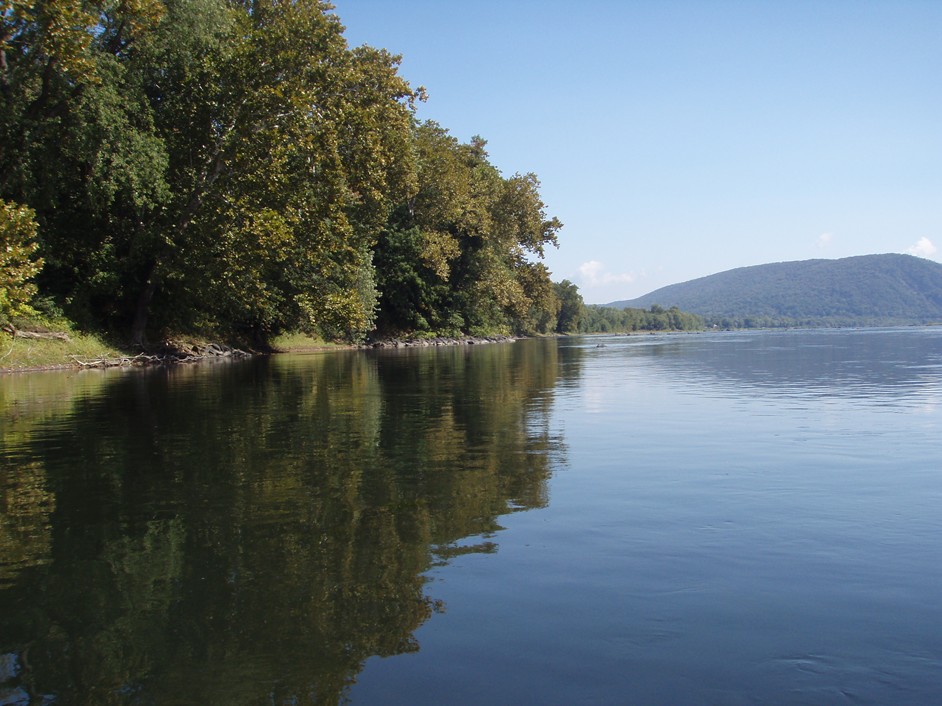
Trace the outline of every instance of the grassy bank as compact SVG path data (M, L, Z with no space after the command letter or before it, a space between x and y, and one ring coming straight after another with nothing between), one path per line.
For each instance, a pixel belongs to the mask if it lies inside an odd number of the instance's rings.
M303 333L286 333L275 337L268 343L274 352L301 352L322 350L344 348L349 348L350 344L337 343L326 341L319 337L310 335Z
M18 322L19 335L14 335L6 329L0 330L0 373L82 367L82 363L100 360L115 360L134 356L137 352L111 342L101 336L78 331L67 321L60 320L55 322L43 321ZM274 338L270 343L272 352L301 352L334 349L348 347L343 344L334 343L302 333L287 333ZM196 341L188 339L177 342L183 349L206 345L206 341ZM36 332L57 337L36 338L28 336Z
M68 321L60 320L53 323L46 321L18 322L18 336L5 329L0 329L0 373L87 367L96 361L108 361L107 365L95 365L102 368L108 365L130 364L128 358L137 361L139 352L109 341L106 337L77 331ZM274 337L263 350L274 353L298 353L356 348L356 344L330 341L300 332L290 332ZM160 350L152 352L186 356L216 355L204 349L213 347L210 342L189 337L172 337ZM402 345L413 345L416 338L409 337L401 339ZM423 337L435 345L443 344L429 334ZM38 331L51 337L40 338L30 337ZM234 351L252 349L236 344ZM462 335L455 338L462 340L470 337Z
M5 330L0 333L0 371L5 372L75 367L78 360L86 361L107 358L119 358L128 353L94 335L75 331L63 324L44 327L47 333L65 334L62 338L30 338L14 335Z

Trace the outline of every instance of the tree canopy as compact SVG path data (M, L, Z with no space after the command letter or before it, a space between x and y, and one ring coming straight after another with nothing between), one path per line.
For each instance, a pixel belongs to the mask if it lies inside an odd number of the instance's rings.
M398 73L399 57L379 48L348 46L339 17L321 0L124 0L50 0L40 3L2 0L0 59L0 196L11 209L28 208L35 213L35 242L45 267L25 273L79 324L125 332L136 342L168 332L196 332L261 340L286 329L307 330L331 337L358 338L371 331L550 332L556 330L560 303L548 270L540 261L546 245L556 245L560 221L546 214L536 175L522 172L506 178L490 163L481 137L464 145L439 124L417 122L414 109L425 90L411 87ZM26 276L17 290L31 295Z
M548 244L556 245L560 221L547 217L539 193L539 181L533 173L505 178L488 162L484 139L474 137L470 144L461 144L439 125L429 122L416 125L412 137L417 159L417 190L394 211L379 241L376 254L381 324L393 330L486 331L550 332L554 329L556 304L548 270L537 261Z

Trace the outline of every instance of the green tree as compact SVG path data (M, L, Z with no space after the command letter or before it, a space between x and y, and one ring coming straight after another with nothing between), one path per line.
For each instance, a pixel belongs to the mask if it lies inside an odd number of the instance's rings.
M577 286L568 280L554 284L555 295L559 303L559 311L556 329L557 333L571 333L579 330L579 324L585 314L585 305Z
M7 166L0 177L0 195L35 208L40 228L40 248L47 265L38 281L43 290L54 295L75 314L86 315L98 310L109 316L126 283L127 260L134 261L141 240L147 235L150 216L159 210L168 193L162 176L163 159L161 146L148 119L145 101L126 70L140 43L162 19L163 5L157 1L140 0L118 3L82 3L69 0L54 0L43 3L8 3L4 14L0 89L0 159Z
M462 331L475 333L552 331L557 311L549 272L539 261L547 244L557 244L558 219L546 217L537 179L532 173L504 178L488 160L484 140L478 137L463 145L434 121L417 125L412 133L419 179L415 193L395 211L377 250L378 281L380 285L380 327L385 330L429 329L446 332Z
M195 125L188 114L174 111L167 115L168 127L189 135L208 125L204 139L182 143L182 154L171 153L171 175L178 187L173 219L165 230L173 237L155 257L133 328L138 336L144 329L153 292L162 287L171 302L190 299L202 305L189 310L261 338L290 326L321 330L330 335L350 334L370 328L377 297L372 282L371 248L392 202L409 191L412 172L408 142L412 103L418 96L397 74L398 57L366 47L348 50L341 25L326 3L309 0L295 3L260 2L234 18L235 48L221 47L210 55L210 85L216 88L199 97L204 107ZM202 87L186 83L184 93L193 94Z
M133 342L144 343L149 332L182 331L263 339L289 327L356 339L371 329L488 332L541 332L555 329L558 305L548 270L540 261L548 244L556 245L560 221L547 217L534 174L503 175L490 163L481 137L462 144L436 123L414 124L414 103L425 96L398 75L399 58L381 49L347 46L340 20L323 0L121 0L52 0L42 3L3 1L0 67L0 197L35 209L44 268L36 283L80 322L129 332Z
M29 303L36 291L36 287L30 280L36 276L42 268L44 262L34 256L38 246L35 239L37 227L32 210L27 207L0 200L0 321L6 321L13 316L28 314L32 312Z
M35 207L47 266L40 284L80 319L132 330L132 340L143 342L147 331L174 328L250 333L260 338L286 327L318 328L333 335L356 335L372 327L376 300L371 252L391 206L414 192L411 142L412 102L421 95L397 75L398 57L367 47L350 49L329 3L316 1L232 3L225 0L130 0L120 3L55 0L38 4L4 3L0 66L0 158L12 167L0 176L0 196Z
M583 315L578 324L578 330L583 333L591 333L647 331L661 331L672 330L677 331L700 330L706 325L701 317L687 312L683 312L676 307L666 310L661 306L655 305L649 310L630 308L620 308L591 305L584 308Z

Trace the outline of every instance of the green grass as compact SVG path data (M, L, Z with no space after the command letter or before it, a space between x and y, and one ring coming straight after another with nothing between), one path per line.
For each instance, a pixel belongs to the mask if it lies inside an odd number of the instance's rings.
M278 335L269 342L273 350L280 352L315 350L330 348L344 347L343 344L339 344L326 341L319 337L297 332Z
M5 330L0 331L0 371L6 372L15 371L77 367L77 360L85 363L105 359L112 360L134 355L100 336L76 331L68 321L62 320L51 321L37 319L16 321L17 328L23 331L47 331L66 333L68 340L14 337ZM347 347L342 344L334 343L303 333L287 333L274 338L270 343L273 350L280 352L295 352ZM185 344L194 344L199 342L189 337L184 337Z
M118 358L127 354L116 347L93 335L74 331L66 324L56 322L56 324L44 324L43 329L66 333L69 340L51 339L35 339L16 337L5 331L0 332L0 370L9 371L76 366L76 359L88 361L106 358Z

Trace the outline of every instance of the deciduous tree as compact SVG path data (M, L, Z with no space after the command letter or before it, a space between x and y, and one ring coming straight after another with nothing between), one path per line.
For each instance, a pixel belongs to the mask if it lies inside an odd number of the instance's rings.
M31 281L42 268L43 262L34 255L38 246L35 239L37 227L32 210L27 207L0 200L0 321L7 321L10 317L30 313L29 302L37 290Z

